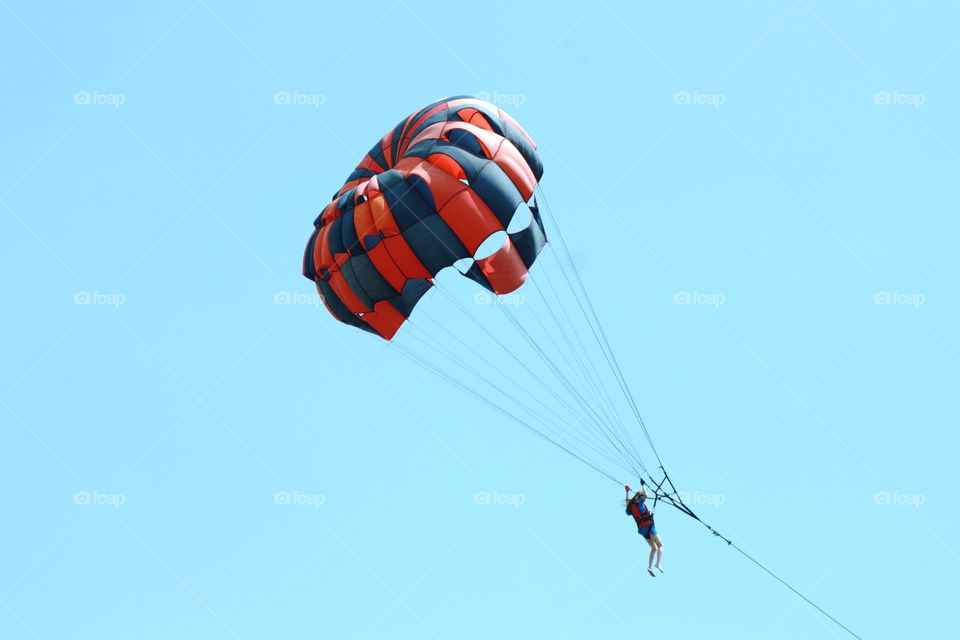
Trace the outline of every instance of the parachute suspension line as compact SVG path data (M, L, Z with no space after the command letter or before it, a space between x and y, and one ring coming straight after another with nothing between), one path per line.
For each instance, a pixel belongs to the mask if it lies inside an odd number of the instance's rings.
M566 402L563 397L559 394L536 374L533 370L486 327L482 324L475 321L470 314L454 296L441 287L437 287L441 292L457 306L470 322L473 322L534 379L538 380L541 384L554 398L559 403L573 413L576 413ZM588 408L586 408L587 413L586 418L596 420L595 415L590 417ZM574 395L575 401L578 396Z
M549 275L548 270L542 270L547 283L554 296L554 297L567 320L573 334L576 338L586 361L595 375L599 385L603 391L608 402L613 405L602 379L597 370L583 342L580 338L580 333L566 309L566 305L562 304L560 296ZM613 412L617 419L617 423L620 428L620 432L624 441L629 444L633 456L640 466L644 466L640 455L633 440L622 421L619 419L619 415L614 407ZM531 274L530 281L538 292L552 315L556 318L551 306L537 283L533 280ZM568 339L567 340L572 352L577 353ZM561 323L557 320L558 325Z
M541 328L569 368L575 373L578 368L587 391L591 393L593 399L609 425L616 426L617 430L611 427L611 433L620 435L619 442L625 447L625 451L618 450L621 456L625 456L631 472L636 475L638 466L643 466L643 462L638 455L634 446L601 381L592 378L583 363L584 359L578 354L571 341L564 326L560 321L551 305L535 280L532 273L528 273L527 281L537 292L559 331L566 346L562 348L557 342L553 332L549 331L538 312L531 314ZM536 342L536 336L527 332L531 342ZM540 350L547 353L541 344ZM571 364L571 357L577 366ZM593 369L592 363L587 361ZM572 328L575 336L576 331Z
M624 445L613 431L612 426L604 422L602 418L594 411L573 382L567 378L556 364L537 342L516 318L503 307L501 309L521 335L567 390L567 391L580 405L586 411L594 418L599 433L604 436L607 442L628 464L633 472L637 472Z
M658 462L662 466L662 462L647 428L641 417L639 410L614 353L601 324L598 316L577 269L567 245L547 199L538 184L537 189L543 199L549 214L545 216L551 220L564 255L571 271L576 280L581 295L590 311L593 322L587 317L588 324L617 380L620 387L625 396L642 431ZM560 266L582 313L586 316L586 311L580 301L580 297L577 293L569 274ZM558 256L558 263L562 263Z
M569 392L581 405L585 411L594 417L601 434L605 437L611 446L626 460L631 460L622 444L618 444L615 437L607 431L607 426L587 404L577 389L562 373L526 330L504 306L500 306L501 310L542 360ZM646 472L645 466L641 464L640 469Z
M392 343L399 352L433 372L464 392L474 397L496 411L548 442L554 445L592 469L616 483L621 484L617 479L599 467L537 429L524 420L505 410L481 394L461 383L450 375L434 366L429 361L396 342Z
M604 423L602 419L589 405L572 382L568 379L529 333L505 308L501 306L501 309L511 322L541 359L554 374L560 382L581 406L587 412L595 419L599 432L605 437L607 441L620 455L629 460L623 447L608 433L609 426Z
M543 349L533 337L513 315L500 304L499 308L541 359L550 369L567 390L581 406L582 409L590 415L601 429L610 427L589 404L577 388Z
M532 409L523 402L471 366L463 359L449 351L445 353L438 347L412 332L415 326L411 323L406 335L445 357L453 359L465 370L488 385L501 395L516 404L541 422L545 431L553 428L553 436L558 439L562 436L575 440L579 444L589 448L616 466L620 466L620 463L602 450L597 443L588 441L574 431L559 429L553 425L555 421ZM466 382L457 379L458 388L464 389L470 387ZM443 358L433 363L434 372L441 373L439 363ZM445 379L455 379L454 375L448 371L443 371ZM470 396L483 395L475 389L470 388ZM558 416L560 422L572 430L572 425ZM545 408L550 406L537 399ZM501 407L501 413L509 411L505 408ZM564 442L568 445L573 445L568 441ZM514 420L518 419L514 414ZM399 342L395 343L401 346Z
M647 470L639 456L634 455L629 438L625 442L613 427L613 422L608 413L604 410L605 423L594 414L599 420L596 424L594 437L603 437L608 447L615 450L623 465L633 476L641 473L640 469ZM576 384L562 375L542 346L537 343L536 337L526 330L516 321L515 328L537 354L551 370L570 395L579 400L582 406L588 402L583 397L577 398ZM602 411L604 406L602 401L597 401ZM511 322L515 321L511 316Z
M549 339L556 351L571 370L574 370L574 366L569 355L570 351L561 348L553 334L544 323L539 314L533 313L533 317L543 332ZM591 378L586 378L589 384L589 389L597 403L604 410L604 414L608 420L613 421L609 410L610 406L606 401L605 395L599 390L594 382ZM586 376L582 363L574 352L573 358L584 376ZM532 278L527 280L539 293L539 290ZM548 304L544 298L542 293L540 293L544 305Z
M568 255L569 267L564 264L559 254L555 249L554 256L560 270L593 336L613 376L643 433L648 445L653 452L658 462L662 464L656 448L641 416L624 377L616 361L612 348L606 338L598 317L592 309L591 304L591 315L587 314L587 309L584 305L584 299L590 306L590 300L581 281L579 291L574 285L571 277L568 268L574 269L572 257ZM555 219L553 226L557 226Z
M554 254L561 271L577 305L581 312L591 333L599 348L616 383L628 404L634 416L641 428L648 444L659 462L660 458L649 434L636 407L632 402L628 386L622 376L618 374L618 370L611 358L612 354L608 352L601 340L596 327L587 312L580 298L583 294L577 291L563 263L555 249Z
M543 321L539 314L533 313L532 315L542 333L539 335L546 335L548 338L556 353L558 353L570 371L575 372L576 369L570 357L560 345L554 335ZM591 392L592 399L603 407L595 389L592 386L585 391ZM608 412L604 411L604 415L609 421L610 419Z
M518 382L491 362L478 351L466 343L460 343L469 351L488 366L499 374L515 387L523 388ZM559 421L568 426L573 426L564 420L561 414L555 411L552 407L535 396L530 396L530 399L535 401L555 417ZM422 316L428 319L447 334L456 339L455 334L438 321L427 315L423 314ZM481 373L470 367L471 372L477 377L482 379L491 386L495 386ZM410 333L411 337L417 339L418 341L426 343L424 339ZM462 358L458 358L462 366L468 367ZM433 350L438 348L428 344ZM411 327L417 326L411 323Z
M603 430L604 422L598 418L598 426L607 438L616 440L616 444L611 442L625 459L633 461L634 473L639 474L637 467L645 471L646 468L623 424L609 414L604 408L604 403L601 401L597 403L607 418L607 431ZM583 396L579 392L578 387L565 378L533 335L526 331L511 314L502 309L521 334L542 359L554 372L572 395L584 404ZM528 273L528 281L540 295L550 315L562 334L567 344L567 349L579 363L585 381L593 383L563 325L550 303L534 279L532 273ZM571 324L571 331L577 336L577 328ZM587 357L587 361L596 372L591 361ZM586 407L594 416L597 414ZM614 416L618 415L614 409Z
M617 421L625 437L632 442L622 421L614 406L613 402L593 361L590 357L577 328L566 308L547 270L543 270L543 275L552 294L563 314L579 347L584 359L589 366L594 378L602 391L607 402L617 417ZM551 315L555 316L549 303L536 281L531 280L534 287L551 310Z
M583 377L596 398L599 405L608 421L618 427L621 438L630 445L631 453L639 461L639 456L614 405L601 379L589 358L577 331L562 305L559 305L564 312L571 330L581 348L582 356L578 353L559 318L531 273L528 277L528 282L536 290L559 330L566 345L566 349L561 349L557 346L558 352L568 361L565 354L570 353L576 362ZM594 375L590 375L583 361L588 363ZM539 315L533 315L543 327ZM545 330L548 336L553 340L553 336Z
M591 417L587 415L581 415L569 404L565 398L549 385L542 377L537 375L532 369L509 348L487 327L482 323L477 323L468 310L464 308L460 301L443 287L435 287L455 305L463 313L467 320L477 326L484 333L502 350L511 358L532 378L538 381L543 388L554 398L558 404L566 409L572 414L582 418L586 424L591 424ZM584 433L589 433L600 442L599 436L590 429L585 429ZM636 470L628 463L625 468L636 475ZM502 373L502 369L494 367L497 371Z

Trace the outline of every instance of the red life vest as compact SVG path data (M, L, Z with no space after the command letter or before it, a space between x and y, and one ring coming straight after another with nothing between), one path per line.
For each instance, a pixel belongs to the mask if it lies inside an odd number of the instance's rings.
M637 524L638 529L643 529L653 524L653 517L651 512L647 509L641 511L639 502L635 501L631 501L628 509L628 513L633 516Z

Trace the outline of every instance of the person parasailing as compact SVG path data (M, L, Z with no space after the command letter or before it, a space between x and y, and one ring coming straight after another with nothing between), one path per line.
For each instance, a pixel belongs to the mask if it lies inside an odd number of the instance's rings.
M621 473L650 477L631 435L635 420L665 478L651 489L655 508L660 499L696 521L855 638L860 637L703 520L684 503L668 476L586 287L540 185L544 167L533 138L500 107L471 95L440 99L412 113L376 142L317 216L303 256L302 274L314 282L325 307L341 323L379 336L400 353L617 484ZM438 274L451 266L484 288L482 296L535 293L544 305L538 312L533 304L521 318L506 304L495 304L527 345L501 338L497 325L490 327L437 282ZM424 316L419 303L433 288L441 292L494 344L474 346L445 322ZM654 526L652 511L645 505L647 491L644 484L633 498L627 486L627 510L651 548L647 572L661 571L662 545ZM485 355L494 345L531 377L520 381ZM570 122L569 135L602 129L602 109ZM457 342L445 348L431 330L407 321L414 310ZM507 389L526 390L530 381L542 385L550 400L531 393L516 398ZM546 377L526 363L534 356L553 374ZM488 256L480 247L496 236L501 248ZM438 359L408 347L410 339L440 355ZM459 357L451 348L460 345L480 360ZM546 223L550 223L555 250L549 252ZM564 281L556 288L551 273L553 269ZM622 409L628 409L634 419L623 422ZM552 331L542 322L552 320Z
M642 535L650 547L647 571L652 577L656 577L654 567L663 574L661 563L663 551L663 545L656 530L652 513L645 503L647 497L645 480L641 479L641 490L630 497L630 486L624 486L627 493L626 506L626 514L633 517L638 527L638 534Z

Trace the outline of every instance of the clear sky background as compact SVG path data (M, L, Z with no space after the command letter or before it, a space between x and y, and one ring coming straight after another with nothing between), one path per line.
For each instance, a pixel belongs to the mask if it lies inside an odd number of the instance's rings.
M421 370L374 338L333 321L300 273L301 254L315 216L373 142L412 110L447 94L482 93L516 117L539 143L546 169L543 184L671 476L711 523L866 638L952 636L960 549L957 511L960 231L956 184L960 166L958 10L947 3L793 1L677 4L602 0L581 3L299 2L36 3L1 0L0 13L0 255L4 327L0 372L0 638L641 638L841 638L841 631L680 512L659 511L667 574L652 580L642 571L647 548L619 507L622 489ZM462 333L464 318L433 293L423 310ZM681 292L716 296L723 304L675 304ZM513 504L477 504L476 492L512 497ZM477 290L470 281L446 278L467 297Z

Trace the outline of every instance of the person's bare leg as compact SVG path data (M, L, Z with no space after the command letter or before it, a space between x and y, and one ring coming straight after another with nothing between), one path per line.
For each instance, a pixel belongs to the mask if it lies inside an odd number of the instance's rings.
M655 535L651 536L653 545L655 545L656 553L656 568L662 572L661 563L663 552L663 545L658 535L654 534Z
M653 570L653 564L654 558L657 552L657 548L656 544L654 540L655 536L650 537L645 539L648 543L650 547L650 552L648 560L648 566L647 570L650 575L654 577L656 575Z

